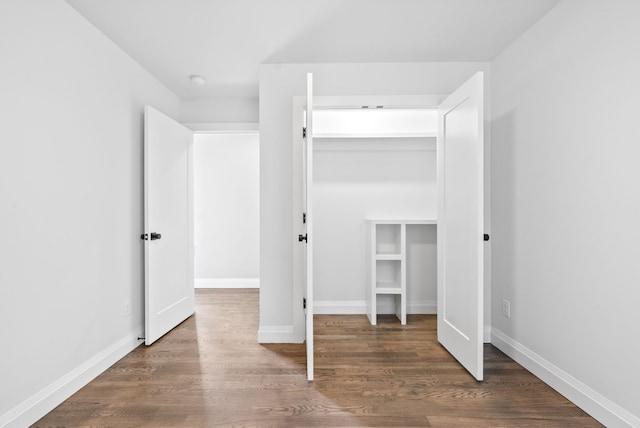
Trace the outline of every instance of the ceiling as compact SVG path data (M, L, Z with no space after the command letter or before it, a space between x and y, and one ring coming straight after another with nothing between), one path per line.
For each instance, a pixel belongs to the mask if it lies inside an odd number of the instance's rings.
M182 99L209 97L257 97L259 63L396 62L462 61L489 61L561 0L108 0L65 0ZM208 80L204 86L190 84L189 75L203 75Z

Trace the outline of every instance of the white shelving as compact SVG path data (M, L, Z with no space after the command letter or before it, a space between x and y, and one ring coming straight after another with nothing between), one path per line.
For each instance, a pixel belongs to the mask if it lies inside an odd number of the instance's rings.
M407 224L436 224L436 219L367 219L367 307L367 315L372 325L377 325L377 295L393 295L395 300L395 313L402 325L406 325L406 309L407 287L406 274L407 270L406 263L407 248L406 243Z

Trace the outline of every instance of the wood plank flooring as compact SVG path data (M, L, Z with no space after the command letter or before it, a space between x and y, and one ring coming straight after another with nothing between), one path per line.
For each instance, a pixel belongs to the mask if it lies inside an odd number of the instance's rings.
M485 346L485 382L477 382L436 342L436 316L420 315L409 316L407 325L402 327L394 316L380 316L377 326L370 326L365 315L344 316L316 315L316 380L311 384L306 381L304 345L261 345L257 343L258 311L258 291L197 289L196 294L196 314L150 347L140 346L35 424L34 427L209 427L220 426L253 427L309 427L313 426L358 427L600 427L600 424L492 346Z

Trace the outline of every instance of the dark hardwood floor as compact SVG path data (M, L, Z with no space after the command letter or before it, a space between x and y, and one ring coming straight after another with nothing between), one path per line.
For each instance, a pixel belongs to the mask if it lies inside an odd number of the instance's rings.
M261 345L257 343L258 311L258 290L196 290L196 314L150 347L140 346L35 424L39 427L107 426L112 427L210 427L215 426L284 427L332 426L347 427L596 427L600 424L492 346L485 345L485 382L477 382L436 342L436 316L409 315L407 326L401 326L395 317L380 316L378 326L371 326L365 315L343 316L316 315L316 380L311 384L306 381L304 345Z

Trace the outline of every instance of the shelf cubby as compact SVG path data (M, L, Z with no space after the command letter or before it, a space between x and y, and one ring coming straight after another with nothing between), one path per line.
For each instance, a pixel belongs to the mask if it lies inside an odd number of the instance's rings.
M391 295L395 300L395 313L402 325L406 324L407 270L406 265L407 252L406 243L407 225L426 224L436 224L436 219L392 220L388 219L367 219L367 272L367 315L372 325L377 325L377 295Z

